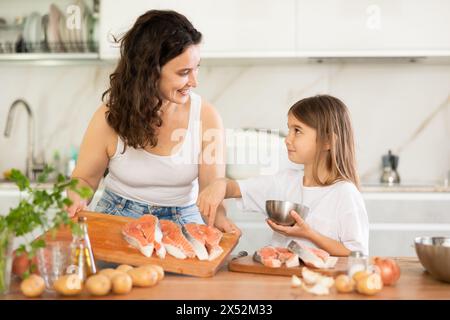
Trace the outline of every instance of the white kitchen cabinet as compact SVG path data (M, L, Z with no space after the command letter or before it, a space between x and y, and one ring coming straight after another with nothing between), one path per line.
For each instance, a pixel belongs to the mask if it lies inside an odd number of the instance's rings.
M327 52L331 54L343 52L351 56L365 55L380 56L414 55L419 54L431 55L449 52L450 48L450 1L444 0L399 0L395 1L373 0L319 0L315 1L303 0L297 0L297 49L299 53L316 52L325 57Z
M450 193L385 193L363 193L369 218L370 226L370 234L369 249L371 255L394 256L415 256L414 238L421 236L445 236L450 237Z
M183 1L167 0L162 1L154 0L133 0L132 2L107 0L102 0L100 10L100 56L104 59L114 59L119 57L119 49L117 45L111 42L111 34L120 35L130 28L138 17L140 15L151 9L171 9L184 14L203 35L203 57L231 57L284 55L292 57L295 53L295 0L278 1L266 0L252 0L242 1L236 0L222 1L200 0Z

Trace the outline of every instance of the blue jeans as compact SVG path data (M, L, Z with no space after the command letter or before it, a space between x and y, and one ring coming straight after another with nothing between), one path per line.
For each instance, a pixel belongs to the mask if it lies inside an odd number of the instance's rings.
M150 214L155 215L158 219L169 220L173 221L179 224L193 223L204 224L204 222L198 208L195 204L183 207L165 207L150 205L132 200L126 199L108 189L105 189L95 208L95 212L102 212L107 214L135 218L139 218L145 214Z

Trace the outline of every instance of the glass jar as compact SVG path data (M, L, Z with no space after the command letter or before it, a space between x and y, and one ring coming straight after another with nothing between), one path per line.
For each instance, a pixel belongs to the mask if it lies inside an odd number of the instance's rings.
M360 271L367 270L368 266L368 257L364 255L361 251L352 251L349 256L348 259L347 273L349 277L352 277L355 273Z

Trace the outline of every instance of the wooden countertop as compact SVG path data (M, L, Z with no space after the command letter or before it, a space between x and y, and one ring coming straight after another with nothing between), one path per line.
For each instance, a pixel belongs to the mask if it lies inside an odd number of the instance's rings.
M394 287L385 287L382 292L374 296L364 296L356 293L344 294L337 293L333 287L329 296L316 296L309 294L298 288L290 288L290 277L261 275L232 272L227 269L226 263L213 278L198 278L167 273L165 279L156 286L151 288L134 288L130 294L121 296L112 294L104 297L93 297L85 293L79 296L69 298L61 297L54 293L46 293L39 299L149 299L170 300L174 299L183 300L213 300L217 299L230 300L247 300L308 299L386 299L392 300L397 299L450 299L450 283L441 282L433 279L422 267L417 258L395 258L398 262L402 272L401 277ZM19 291L19 281L16 277L12 282L10 293L0 297L1 300L20 299L26 299Z

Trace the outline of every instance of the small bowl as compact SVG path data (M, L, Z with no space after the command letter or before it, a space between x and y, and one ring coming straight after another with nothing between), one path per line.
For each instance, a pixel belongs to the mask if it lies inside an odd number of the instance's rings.
M414 241L417 255L422 265L430 274L433 278L450 283L450 237L417 237Z
M303 205L287 201L271 200L266 200L266 212L269 218L274 222L281 225L287 226L291 226L295 224L295 219L289 214L292 210L296 211L300 216L304 220L307 216L309 211L308 207Z

